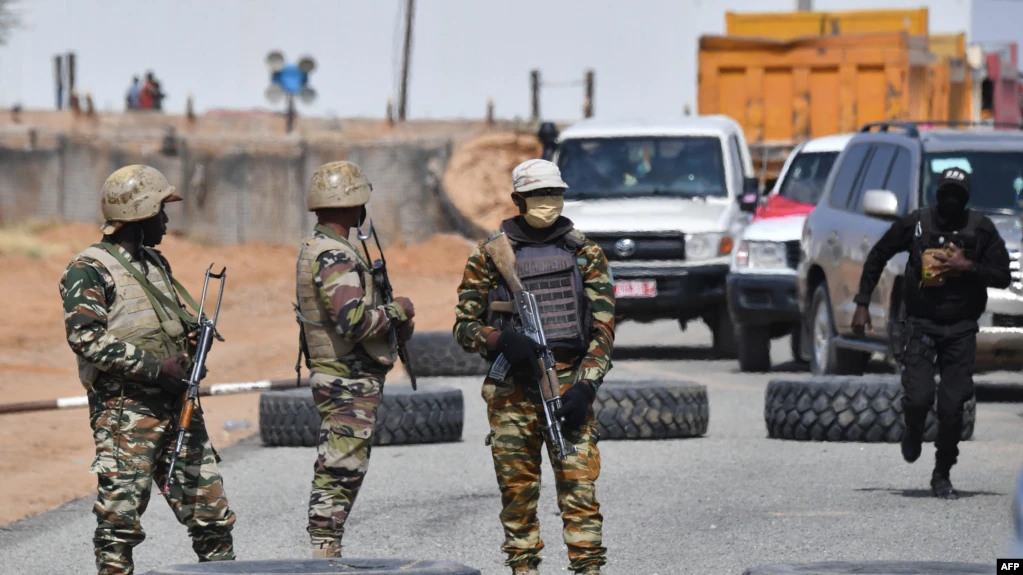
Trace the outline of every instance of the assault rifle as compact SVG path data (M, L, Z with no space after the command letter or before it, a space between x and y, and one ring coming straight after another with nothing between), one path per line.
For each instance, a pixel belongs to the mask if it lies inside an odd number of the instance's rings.
M560 461L577 451L576 447L566 441L561 430L561 423L554 414L561 406L560 384L555 368L555 361L547 343L535 296L531 293L525 290L515 270L515 256L508 237L503 233L485 244L487 251L512 292L514 303L510 311L516 316L521 324L521 331L542 347L538 362L543 374L538 382L545 416L549 442L555 455ZM495 360L487 376L502 382L512 367L502 353ZM490 305L496 310L499 301Z
M211 273L212 265L207 269L198 311L199 331L197 345L188 380L188 387L185 393L177 425L177 435L175 447L171 454L170 464L168 468L168 478L162 493L166 495L175 481L174 470L175 465L183 446L185 434L189 428L200 391L199 385L205 369L205 364L213 339L223 340L216 331L216 324L219 314L226 277L226 267L218 274ZM205 318L203 312L210 277L220 279L219 293L214 314L212 320Z
M385 305L393 303L393 291L386 268L386 263L379 239L376 233L371 220L368 233L363 234L361 227L357 228L357 236L364 249L367 261L372 261L371 273L375 283L381 294ZM417 390L416 378L407 356L405 345L398 342L396 327L392 325L389 332L390 346L397 348L397 354L403 365L410 379L413 390ZM370 236L374 239L380 256L378 259L372 260L366 241Z

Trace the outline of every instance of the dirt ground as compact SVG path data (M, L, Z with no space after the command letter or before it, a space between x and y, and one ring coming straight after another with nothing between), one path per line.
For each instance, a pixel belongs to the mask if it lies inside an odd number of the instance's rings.
M0 331L0 403L42 400L85 395L76 375L74 357L65 340L58 281L71 256L100 238L96 225L48 225L38 229L0 230L0 294L5 303L4 330ZM215 343L208 362L209 374L203 385L293 377L297 348L297 327L292 314L295 247L271 245L202 246L171 236L160 246L181 281L197 299L207 265L227 266L227 280L219 328L227 341ZM66 501L95 493L95 478L87 472L95 453L86 408L0 416L0 477L4 477L0 498L0 525L56 507ZM437 236L425 243L386 253L396 294L411 297L417 308L417 331L451 329L458 282L472 243L459 236ZM208 429L215 444L221 448L258 432L258 393L204 398ZM404 373L398 367L388 381L404 380Z

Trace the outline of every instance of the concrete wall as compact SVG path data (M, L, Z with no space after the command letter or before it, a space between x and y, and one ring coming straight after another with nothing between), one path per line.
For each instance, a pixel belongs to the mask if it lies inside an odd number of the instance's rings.
M451 141L444 138L401 142L315 143L298 141L226 148L221 144L212 146L200 140L177 139L177 155L166 155L152 148L152 141L119 140L116 144L79 136L53 135L46 138L0 140L0 224L8 225L28 219L57 217L67 220L101 223L99 192L106 177L120 166L136 163L150 164L163 172L186 200L178 204L169 204L170 227L200 240L222 243L260 242L295 243L315 225L314 215L305 210L305 189L312 172L321 164L340 159L352 160L364 168L375 188L368 210L383 244L420 242L437 233L473 231L452 210L438 184L451 154Z

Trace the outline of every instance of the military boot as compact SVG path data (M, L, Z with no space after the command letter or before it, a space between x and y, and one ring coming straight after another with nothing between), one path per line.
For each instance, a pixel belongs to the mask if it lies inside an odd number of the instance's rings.
M334 540L317 543L313 547L313 558L342 558L340 541Z
M512 568L512 575L540 575L539 569L535 566L529 565L517 565Z
M958 499L958 495L953 486L950 480L948 470L939 469L935 469L932 475L931 484L932 492L935 497L950 500Z

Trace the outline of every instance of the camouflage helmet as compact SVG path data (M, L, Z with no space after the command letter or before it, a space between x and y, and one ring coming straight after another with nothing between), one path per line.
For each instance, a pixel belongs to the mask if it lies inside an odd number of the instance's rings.
M125 222L132 222L144 220L159 214L164 202L182 201L181 197L175 193L175 189L161 172L150 166L144 165L130 165L118 169L107 178L101 190L102 199L101 208L105 222L101 229L104 235L114 234Z
M368 203L372 189L372 185L358 165L347 161L337 161L325 164L318 168L311 177L307 197L307 207L309 211L325 208L358 207Z

